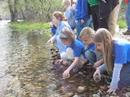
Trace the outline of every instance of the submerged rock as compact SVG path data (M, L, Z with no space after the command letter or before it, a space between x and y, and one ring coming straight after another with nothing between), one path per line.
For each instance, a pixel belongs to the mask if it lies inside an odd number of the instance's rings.
M74 93L73 92L69 92L64 95L62 96L65 97L73 97L74 95Z
M74 95L73 97L80 97L78 95Z
M130 97L130 92L128 92L124 95L127 97Z
M77 89L78 94L79 93L83 93L85 90L85 86L79 86Z

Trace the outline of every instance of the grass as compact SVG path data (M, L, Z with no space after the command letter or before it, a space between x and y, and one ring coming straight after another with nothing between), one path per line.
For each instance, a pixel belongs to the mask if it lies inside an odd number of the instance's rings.
M40 23L26 22L11 22L10 27L15 30L19 32L28 32L34 30L48 30L49 28L49 23Z
M123 19L119 19L118 22L119 28L123 29L128 27L127 26L127 25L125 20Z

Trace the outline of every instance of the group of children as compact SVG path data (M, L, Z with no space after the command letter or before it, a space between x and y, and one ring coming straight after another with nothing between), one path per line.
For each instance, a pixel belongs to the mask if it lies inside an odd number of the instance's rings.
M65 0L64 2L67 6L68 7L64 6L66 10L64 15L61 11L55 11L52 16L52 23L51 27L53 28L52 30L54 33L52 37L48 40L48 43L54 43L58 49L60 54L61 59L57 60L56 62L60 64L69 64L67 69L63 72L63 78L65 79L70 77L70 71L71 71L75 68L82 68L84 64L91 65L96 69L93 75L94 80L96 81L96 78L101 79L101 76L103 72L107 71L108 75L112 77L108 91L108 93L113 93L117 91L117 90L121 90L125 87L130 86L130 42L122 40L114 40L110 31L107 30L106 27L102 28L98 28L96 24L95 25L93 20L94 29L96 30L94 30L90 27L86 27L87 22L89 18L89 15L87 18L86 9L82 8L82 10L79 9L85 5L86 7L87 5L87 1L87 0L83 0L79 0L75 3L73 5L71 4L69 0ZM94 1L89 3L93 4L89 7L94 10L98 10L97 9L96 7L98 3L97 0L89 0L88 1ZM72 17L75 13L75 20L72 19ZM107 2L107 0L100 0L103 2ZM75 28L76 26L76 30L77 34L75 34ZM80 12L76 15L76 11ZM96 11L92 13L96 15ZM77 10L73 11L75 7ZM86 18L85 18L81 16L85 16ZM73 14L69 13L73 12ZM92 19L94 20L94 16ZM67 20L67 21L64 20L68 19Z

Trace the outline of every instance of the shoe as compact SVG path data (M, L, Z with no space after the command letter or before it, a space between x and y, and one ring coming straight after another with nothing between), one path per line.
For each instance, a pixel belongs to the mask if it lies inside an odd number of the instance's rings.
M127 31L122 34L126 35L130 35L130 31L128 29Z

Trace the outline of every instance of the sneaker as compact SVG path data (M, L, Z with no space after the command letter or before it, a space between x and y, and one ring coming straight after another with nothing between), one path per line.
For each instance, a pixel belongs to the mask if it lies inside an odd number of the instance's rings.
M126 35L130 35L130 31L128 29L127 31L122 34Z

